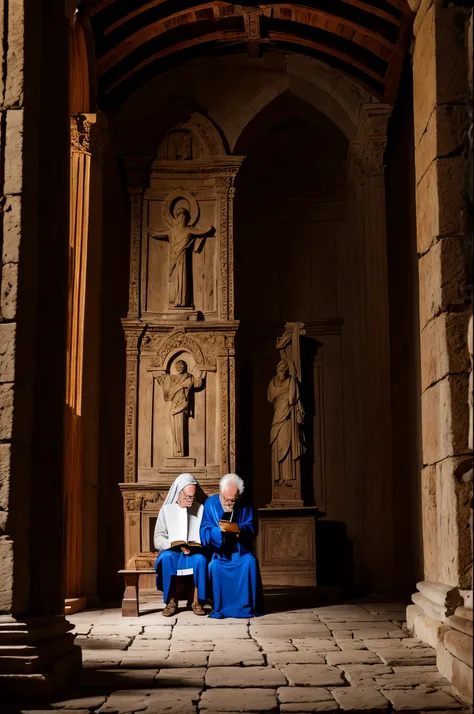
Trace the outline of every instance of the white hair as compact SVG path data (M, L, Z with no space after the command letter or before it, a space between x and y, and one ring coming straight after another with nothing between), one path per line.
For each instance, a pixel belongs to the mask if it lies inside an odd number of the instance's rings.
M243 495L244 489L244 482L237 474L231 473L223 476L220 481L219 488L221 494L225 488L229 483L233 483L238 487L239 496Z

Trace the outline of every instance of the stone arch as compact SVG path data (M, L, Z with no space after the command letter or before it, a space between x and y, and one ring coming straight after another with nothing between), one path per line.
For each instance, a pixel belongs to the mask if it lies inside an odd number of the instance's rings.
M240 131L234 130L231 136L228 136L229 142L234 153L240 154L244 153L241 147L245 133L251 123L258 115L264 109L280 96L290 94L298 98L324 114L344 133L349 140L353 138L356 128L352 117L357 116L361 102L357 102L358 106L349 113L338 98L316 84L301 77L280 75L277 80L271 84L266 91L258 94L252 101L247 103L248 110L245 125L240 124ZM237 125L236 117L241 114L241 106L228 116L225 125L225 129Z
M315 124L322 121L329 131L337 138L337 145L348 146L348 136L340 127L323 109L308 102L289 89L277 95L269 102L264 105L248 122L240 134L235 145L234 150L237 155L246 156L252 151L252 147L270 131L290 117L297 117L311 124Z
M167 131L158 148L157 155L157 160L176 159L190 159L205 160L217 156L222 156L227 154L224 142L217 128L209 119L199 112L195 112L185 121L177 124Z
M165 340L159 349L156 363L160 366L164 366L168 367L176 355L181 352L187 352L194 356L197 363L202 365L205 361L203 352L199 344L182 330L176 330Z

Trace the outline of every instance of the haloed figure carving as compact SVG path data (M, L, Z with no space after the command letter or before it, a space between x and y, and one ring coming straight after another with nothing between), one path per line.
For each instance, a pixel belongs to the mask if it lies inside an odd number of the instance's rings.
M197 370L192 374L187 371L187 364L182 360L177 360L175 365L176 369L176 374L168 373L157 378L162 387L165 401L171 402L170 416L171 428L173 440L173 455L179 457L186 456L187 430L187 424L190 411L190 399L192 390L200 388L203 381L202 373Z
M170 248L169 276L170 280L170 290L169 303L175 307L193 307L193 297L189 288L190 280L188 273L187 250L194 246L194 253L200 250L204 238L213 235L215 229L211 226L203 230L199 230L192 225L190 213L185 207L178 207L174 215L170 212L171 222L169 233L155 232L148 227L147 231L152 238L164 240L169 240ZM173 295L172 281L173 277L175 290Z

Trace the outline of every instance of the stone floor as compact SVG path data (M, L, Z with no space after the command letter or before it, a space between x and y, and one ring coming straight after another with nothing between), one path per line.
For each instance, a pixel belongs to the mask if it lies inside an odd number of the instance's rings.
M75 626L76 642L82 646L84 669L79 680L61 700L44 705L8 708L8 712L67 711L71 714L144 712L148 714L214 714L228 712L399 712L468 712L446 680L437 671L434 650L409 637L403 628L404 606L396 603L349 604L288 610L276 611L254 620L212 620L184 610L171 618L161 617L162 601L154 592L142 598L140 618L123 618L117 608L91 610L69 617Z

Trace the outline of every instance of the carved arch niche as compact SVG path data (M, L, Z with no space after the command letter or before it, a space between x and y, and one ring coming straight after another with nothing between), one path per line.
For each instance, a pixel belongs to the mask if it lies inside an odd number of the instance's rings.
M149 173L148 188L143 192L141 256L136 255L137 265L141 264L139 304L141 308L140 314L148 320L233 320L232 219L233 181L243 158L227 155L224 143L216 127L203 115L195 112L187 121L170 129L162 139ZM176 231L178 215L183 208L187 213L188 226L194 236L188 249L182 251L183 263L176 264L176 247L179 243ZM187 286L180 291L179 282Z
M225 335L220 331L216 334L201 332L190 333L178 328L168 333L149 327L142 343L140 366L140 398L138 408L138 481L154 482L172 480L179 472L189 470L205 484L218 480L222 466L227 460L226 453L222 453L223 444L227 446L228 421L227 417L228 405L233 398L227 387L228 375L229 347ZM194 382L189 390L189 403L185 423L184 453L177 456L174 449L173 436L173 403L165 398L164 381L169 380L178 385L180 377L177 368L179 361L185 362L186 372Z

